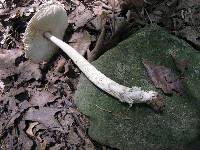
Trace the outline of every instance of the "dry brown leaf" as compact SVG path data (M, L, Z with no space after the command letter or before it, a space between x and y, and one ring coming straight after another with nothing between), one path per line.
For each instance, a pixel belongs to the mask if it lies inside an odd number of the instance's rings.
M28 137L28 135L24 132L26 128L26 124L25 121L20 121L20 123L19 123L17 128L15 124L15 130L18 130L18 134L20 135L17 136L18 140L18 145L22 145L20 147L20 149L31 149L34 144L34 143L30 137Z
M25 114L24 119L27 120L34 121L38 122L42 124L48 128L55 130L63 131L61 126L55 118L54 116L57 112L61 111L61 109L55 108L45 107L43 107L38 109L32 108L30 108Z
M70 46L71 46L75 49L82 55L84 55L89 48L89 47L91 43L91 38L90 34L86 31L82 31L84 32L76 32L74 33L69 41L70 42Z
M178 77L172 70L164 66L157 65L150 63L152 62L147 61L143 61L143 63L147 71L149 76L153 82L156 88L158 88L162 89L164 93L168 94L172 94L173 90L182 95L184 93L184 89L180 79Z
M178 32L177 35L177 36L181 36L180 37L185 39L190 42L190 43L196 47L200 50L200 40L199 42L200 37L200 33L193 28L189 26L187 27L186 27Z
M5 85L4 84L0 79L0 95L3 93Z
M36 122L32 122L34 123L30 123L28 129L26 130L26 134L32 137L36 137L35 136L33 132L33 128L40 123Z
M75 24L74 28L76 29L80 27L82 27L88 23L93 17L93 15L92 11L88 10L82 3L70 14L69 13L69 17L68 19L69 23L71 23Z
M68 140L69 138L68 142L71 144L77 145L77 144L81 143L81 139L80 138L76 133L77 132L75 132L71 129L70 128L68 135Z
M176 66L178 70L182 73L184 73L188 68L189 64L189 60L187 59L181 59L175 58L177 57L173 54L171 55Z
M71 2L77 5L81 4L80 3L80 1L78 0L71 0Z
M47 140L42 140L42 142L40 144L40 148L38 149L42 150L46 150L47 144L48 144Z
M4 79L9 76L14 75L16 73L18 73L17 67L15 65L16 58L20 57L23 54L21 50L17 50L17 49L10 50L0 49L0 63L1 61L0 66L0 79Z
M58 97L56 97L51 93L47 91L43 90L44 91L37 91L33 93L32 94L32 95L30 99L30 104L32 104L34 106L43 106L48 103L51 102L55 101L57 98Z
M20 74L19 80L22 81L28 81L32 79L39 80L42 76L41 71L39 67L39 64L35 64L30 62L31 61L27 61L22 63L21 63L18 68L18 71Z

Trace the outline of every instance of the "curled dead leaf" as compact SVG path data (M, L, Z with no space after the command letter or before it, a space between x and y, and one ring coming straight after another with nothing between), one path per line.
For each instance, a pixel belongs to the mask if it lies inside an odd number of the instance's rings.
M148 74L156 88L160 88L166 94L172 94L173 90L180 94L181 96L184 92L184 88L182 83L178 76L174 73L171 69L164 66L152 64L150 61L143 60L143 63L148 73Z
M33 132L33 128L40 123L36 122L32 122L34 123L30 123L28 129L26 130L26 134L32 137L36 137L35 136Z

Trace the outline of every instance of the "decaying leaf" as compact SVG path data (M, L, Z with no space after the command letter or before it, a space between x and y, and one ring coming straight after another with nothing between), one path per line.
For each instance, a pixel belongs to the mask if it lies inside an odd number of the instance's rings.
M27 90L23 87L21 87L17 89L14 88L10 89L10 92L11 96L15 97L15 99L21 102L22 102L29 99L29 95ZM25 103L23 103L24 105L25 107Z
M82 55L84 55L89 48L89 47L91 43L91 38L90 34L86 31L82 31L84 32L76 32L74 33L69 41L70 42L70 46L71 46L75 49Z
M42 142L40 142L40 147L39 145L40 149L41 150L46 150L47 144L47 140L42 140Z
M80 27L82 27L86 24L93 18L93 14L92 11L91 11L85 7L81 2L80 4L69 16L69 23L71 23L75 24L75 27L74 28L76 29Z
M0 79L5 79L5 78L14 74L17 72L17 67L15 65L16 58L20 57L22 55L22 51L20 50L15 49L11 50L0 49L0 63L1 61L0 66Z
M70 126L71 127L72 127L75 121L72 116L73 115L67 114L60 122L60 123L66 132L68 132Z
M24 81L28 81L32 79L39 80L42 76L41 71L38 64L31 63L30 61L26 61L26 62L21 63L18 68L19 71L18 71L20 74L19 80Z
M180 59L176 58L175 54L173 54L171 55L175 64L177 69L182 73L184 73L188 68L189 64L189 60L187 59L182 58L184 59Z
M56 130L62 131L62 127L61 126L55 118L54 116L57 112L61 111L61 109L55 108L45 107L43 107L38 109L32 108L31 108L26 112L24 117L25 119L26 120L35 121L40 123L44 125L48 128Z
M30 137L28 137L28 135L23 131L27 128L26 127L25 121L21 121L18 126L19 128L18 134L19 133L18 137L19 141L18 140L18 145L23 145L20 147L18 148L25 149L31 149L34 144L34 143ZM17 126L16 129L17 131Z
M35 106L43 106L48 103L51 102L55 101L57 97L56 97L51 93L48 91L42 90L44 91L37 91L33 93L32 94L31 98L30 99L30 104L31 104Z
M180 79L178 77L171 69L164 66L156 65L151 63L151 62L144 60L143 63L148 73L148 74L156 88L158 88L162 89L164 93L168 94L172 94L173 90L182 95L184 93L184 89Z
M200 39L199 41L200 37L200 33L190 26L186 27L178 32L177 35L178 36L185 39L192 44L192 45L200 50Z
M21 117L25 110L26 110L30 107L30 103L29 105L28 101L23 101L21 104L20 102L19 109L14 99L12 98L10 98L9 102L10 104L9 108L13 111L12 112L11 116L7 122L6 128L8 128L12 126L14 126L14 122L19 118Z
M0 94L3 93L5 85L4 84L0 79Z
M32 122L34 123L30 123L28 129L26 130L26 134L27 134L32 137L34 137L35 136L33 132L33 128L40 123L36 122Z
M82 142L79 141L81 141L80 137L71 129L68 134L68 140L69 138L68 142L71 144L74 144L75 145Z

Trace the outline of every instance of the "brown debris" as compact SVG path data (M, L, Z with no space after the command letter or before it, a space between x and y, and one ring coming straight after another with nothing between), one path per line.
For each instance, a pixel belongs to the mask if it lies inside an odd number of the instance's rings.
M129 9L134 8L132 7L138 8L142 8L144 5L144 0L119 0L120 6L121 8L126 10Z
M3 0L2 4L0 0L0 101L0 149L36 149L81 149L94 150L95 146L87 134L87 127L89 126L87 118L78 112L73 101L73 95L76 89L80 72L73 64L71 60L65 60L65 56L56 58L44 67L31 63L24 58L22 48L22 44L23 34L27 23L33 15L39 9L42 4L47 2L47 0L39 1L40 0L29 1L25 0L19 1ZM173 32L176 35L186 40L196 48L199 49L199 29L200 23L199 0L174 0L170 1L158 0L105 0L101 1L97 0L74 0L70 1L62 0L58 1L62 3L69 15L70 29L72 32L69 43L84 55L87 50L89 57L93 56L92 60L96 59L109 49L113 47L126 38L131 30L136 31L147 24L152 23L158 24ZM169 68L149 63L145 63L149 75L157 88L161 88L166 93L172 93L173 90L179 93L183 92L182 84L178 76L173 73ZM189 66L189 61L186 59L180 59L176 56L172 56L178 70L183 74ZM149 105L157 111L162 111L164 104L163 98L158 98ZM63 39L67 42L69 40Z
M17 73L18 73L17 66L16 68L15 63L16 59L22 55L22 51L17 49L9 50L4 49L0 49L0 63L1 61L0 66L0 79L4 79Z
M87 50L89 50L89 47L91 43L91 35L86 31L82 31L84 32L76 32L74 33L69 41L70 45L71 46L75 49L82 55L84 56Z
M18 69L20 71L18 71L20 75L19 80L24 81L28 81L32 79L39 80L42 76L41 71L38 64L31 63L30 61L28 61L20 63Z
M33 92L31 97L30 100L30 104L32 104L34 106L40 106L40 107L45 105L46 104L47 104L56 100L56 98L53 94L48 91L46 91L42 90L44 91L39 91Z
M38 109L32 108L30 108L26 113L24 119L25 117L25 120L35 121L40 123L46 126L47 128L54 129L62 130L62 128L58 122L55 118L55 113L56 113L60 111L61 111L61 109L45 107L42 107Z
M172 94L173 90L182 95L184 93L184 89L180 79L178 77L171 69L164 66L157 65L150 63L152 62L147 61L143 61L143 63L148 73L148 74L156 88L160 88L166 94Z
M173 54L171 55L176 66L179 71L183 74L184 74L184 73L188 68L189 64L189 60L187 59L177 59L175 55Z
M88 9L81 3L69 16L69 23L71 23L75 24L75 27L74 28L76 29L80 27L82 27L88 23L93 17L93 15L92 11Z

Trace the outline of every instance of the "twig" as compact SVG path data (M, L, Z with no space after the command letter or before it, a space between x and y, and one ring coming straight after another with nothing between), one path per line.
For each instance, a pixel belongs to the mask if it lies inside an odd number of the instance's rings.
M88 55L88 61L92 62L93 61L95 60L103 53L104 49L102 47L104 40L106 33L105 35L106 31L105 33L105 28L104 25L101 31L100 35L96 43L95 47Z

